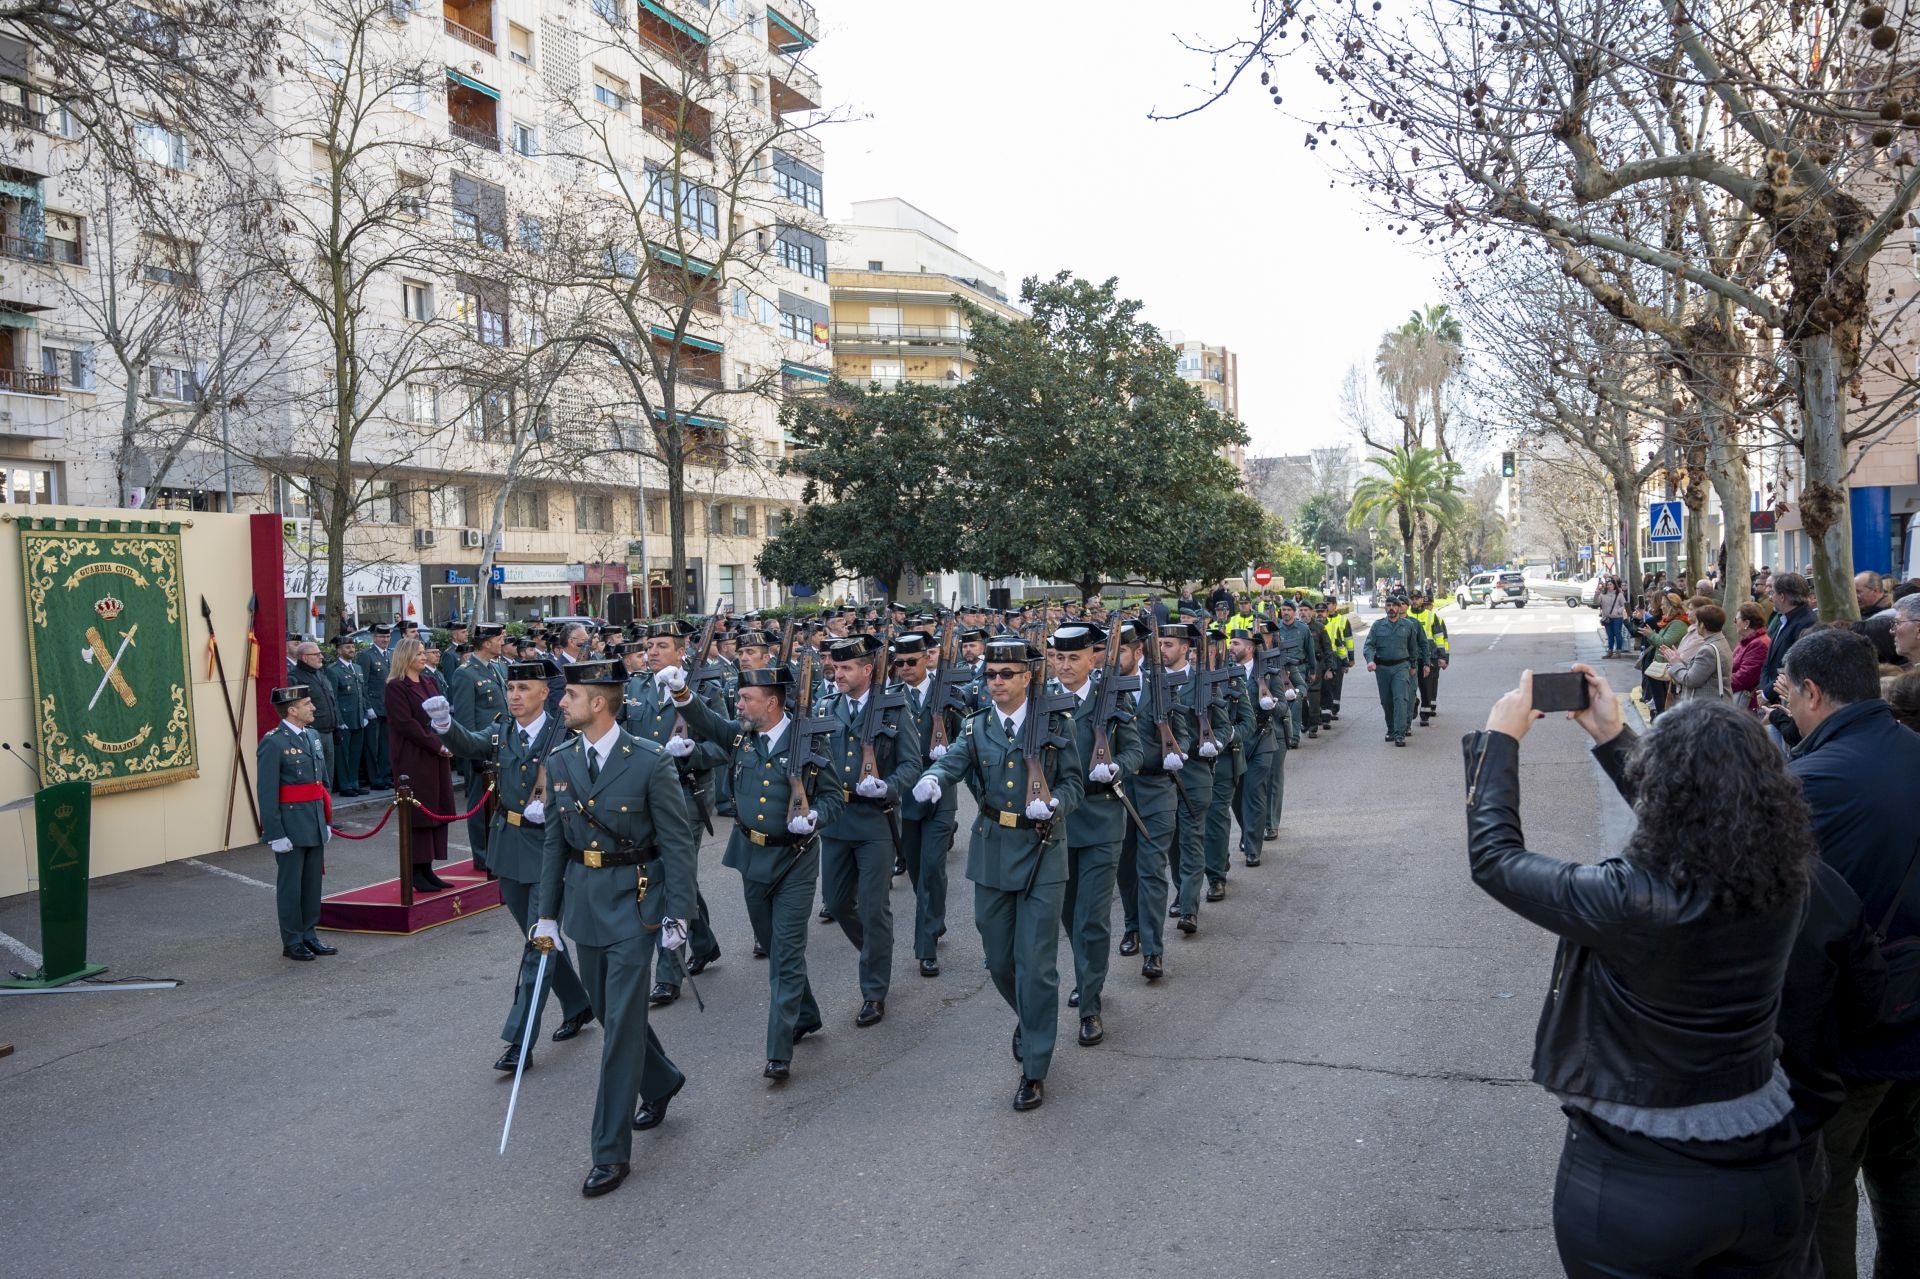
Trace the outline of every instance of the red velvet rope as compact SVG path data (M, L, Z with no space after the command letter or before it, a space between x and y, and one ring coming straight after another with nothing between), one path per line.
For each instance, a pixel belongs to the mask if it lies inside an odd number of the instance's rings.
M395 806L391 802L377 825L364 832L356 834L345 830L336 825L331 827L334 834L349 840L362 840L370 838L381 830L392 816Z
M464 820L481 811L494 788L490 785L476 804L464 813L452 816L438 814L427 809L416 800L410 801L422 814L432 820L450 823Z

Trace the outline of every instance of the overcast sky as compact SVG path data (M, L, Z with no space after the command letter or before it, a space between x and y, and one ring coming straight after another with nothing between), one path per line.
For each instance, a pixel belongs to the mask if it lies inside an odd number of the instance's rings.
M827 212L844 219L853 200L898 195L958 229L961 249L1007 275L1013 293L1022 277L1068 269L1095 281L1114 275L1156 326L1234 349L1239 357L1242 411L1256 455L1299 452L1345 439L1337 418L1339 384L1350 364L1369 364L1380 335L1425 302L1441 300L1429 264L1381 229L1365 230L1357 201L1302 144L1303 132L1251 82L1206 112L1178 123L1154 123L1147 112L1190 104L1208 66L1179 47L1175 35L1238 35L1249 21L1249 0L1189 0L1167 7L1134 0L977 0L961 5L914 0L815 0L823 38L811 56L828 100L855 118L825 129Z

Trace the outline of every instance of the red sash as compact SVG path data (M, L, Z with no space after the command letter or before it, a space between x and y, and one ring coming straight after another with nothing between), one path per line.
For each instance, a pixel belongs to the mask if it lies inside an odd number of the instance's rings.
M330 824L331 818L331 806L329 793L325 785L319 782L281 785L278 797L280 804L315 801L322 802L326 821Z

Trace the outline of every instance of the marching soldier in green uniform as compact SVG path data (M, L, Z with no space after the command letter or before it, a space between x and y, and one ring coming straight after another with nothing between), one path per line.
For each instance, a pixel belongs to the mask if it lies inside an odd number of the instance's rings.
M1336 602L1330 606L1324 601L1315 609L1327 611L1326 628L1332 653L1332 663L1326 675L1322 698L1324 725L1330 725L1339 718L1345 671L1351 667L1353 660L1353 646L1352 619L1347 605Z
M1429 658L1424 632L1418 623L1407 617L1408 596L1396 592L1387 598L1387 617L1373 623L1366 636L1363 650L1369 671L1374 672L1387 725L1386 740L1403 747L1410 727L1416 690L1416 678Z
M310 728L314 704L303 686L276 687L270 698L282 718L279 725L260 739L256 753L257 798L265 841L276 856L276 911L285 957L302 962L338 953L317 938L325 844L330 838L330 803L325 783L325 758L318 735Z
M529 1029L529 1004L539 955L527 938L535 921L532 899L543 872L547 784L543 761L565 735L562 720L545 712L550 660L508 665L505 705L511 719L471 731L454 715L443 734L455 756L475 762L474 772L485 775L480 763L494 764L496 795L488 842L488 862L499 883L502 899L516 923L523 942L514 995L501 1035L507 1046L493 1065L496 1070L513 1072L519 1060L522 1037ZM538 992L540 1011L533 1014L532 1031L536 1035L549 993L559 996L563 1021L551 1037L558 1043L573 1038L594 1018L593 1009L569 958L564 953L553 956L547 981ZM530 1044L526 1064L533 1065Z
M1263 850L1267 800L1278 721L1284 718L1283 670L1260 673L1258 659L1265 634L1264 619L1257 619L1253 626L1236 634L1230 642L1231 657L1241 671L1240 682L1247 694L1243 699L1249 712L1239 737L1244 766L1231 794L1231 809L1240 827L1240 850L1247 867L1259 866ZM1223 847L1220 854L1224 866L1227 855Z
M1028 758L1022 747L1029 706L1028 683L1039 678L1044 657L1019 637L999 637L988 644L985 656L990 705L966 720L959 738L913 787L915 797L926 803L938 802L944 788L964 779L980 805L971 832L967 877L975 883L975 915L987 967L997 989L1018 1017L1012 1050L1023 1071L1012 1105L1018 1111L1040 1106L1057 1034L1058 1006L1057 948L1068 869L1066 820L1082 802L1085 772L1071 719L1049 710L1042 771L1050 797L1030 797Z
M727 753L720 744L698 742L681 727L685 722L659 684L672 670L690 681L694 672L686 672L687 640L694 628L686 621L668 620L648 626L646 644L651 679L627 678L622 723L626 731L662 746L675 763L677 775L686 794L686 810L696 850L710 822L708 806L712 772L725 762ZM692 920L691 961L685 964L678 954L664 952L659 958L658 977L650 996L654 1006L664 1006L677 1000L685 971L696 976L721 957L721 950L711 927L709 912L696 882L694 887L696 907ZM709 681L703 693L709 707L724 718L724 710L714 706L719 681Z
M542 949L562 949L560 922L576 946L581 982L605 1032L591 1136L592 1168L581 1189L588 1198L611 1192L629 1175L632 1131L657 1124L684 1078L667 1058L648 1024L650 977L656 948L673 949L686 945L688 920L695 910L694 868L697 851L684 795L670 757L658 745L623 732L614 718L622 703L622 677L615 662L607 661L566 666L562 713L577 737L547 756L547 803L537 917L531 940ZM636 1100L643 1095L660 1099L634 1115Z
M1170 674L1185 677L1185 681L1174 693L1175 698L1192 714L1198 727L1203 716L1211 728L1211 741L1204 725L1197 728L1197 743L1180 774L1186 800L1177 811L1177 861L1173 869L1175 899L1169 911L1183 934L1195 935L1206 856L1205 844L1207 823L1213 800L1216 766L1231 739L1231 727L1223 705L1212 705L1199 668L1191 659L1206 623L1198 619L1185 623L1171 623L1161 628L1160 657Z
M368 704L364 675L354 660L356 646L350 634L343 634L334 641L335 659L327 664L322 673L333 689L339 716L339 727L336 733L336 749L331 753L330 761L333 777L333 793L342 797L354 797L366 793L361 784L360 765Z
M1087 769L1083 802L1065 817L1068 869L1061 916L1074 960L1075 986L1068 1003L1080 1010L1079 1044L1090 1047L1103 1041L1102 996L1111 954L1111 914L1119 856L1127 835L1126 786L1142 762L1143 746L1133 723L1133 698L1122 692L1115 700L1115 713L1103 726L1097 723L1100 699L1093 675L1108 633L1096 624L1062 626L1051 638L1060 688L1077 699L1071 714L1076 750ZM1104 728L1109 759L1096 763L1096 727Z
M1412 594L1408 616L1422 627L1428 646L1427 662L1418 681L1419 704L1418 723L1426 727L1437 712L1437 692L1440 673L1449 665L1450 645L1446 623L1424 590L1416 589Z
M1284 664L1284 657L1273 680L1283 704L1273 715L1274 743L1266 778L1264 824L1261 845L1278 839L1278 825L1283 812L1284 802L1286 757L1295 742L1288 735L1294 732L1291 707L1304 695L1297 672ZM1265 618L1263 641L1270 650L1280 648L1279 624L1276 618Z
M860 951L859 977L863 1002L855 1026L868 1027L883 1019L890 986L894 942L889 880L897 845L894 808L908 792L922 765L921 745L903 693L875 682L875 659L882 642L874 636L854 636L832 642L827 649L835 691L823 704L822 713L840 721L827 750L847 801L838 817L822 829L821 887L825 910ZM867 773L862 733L869 701L880 696L881 729L873 738L874 770Z
M1123 624L1120 663L1123 675L1142 674L1144 688L1132 694L1136 727L1143 744L1143 760L1128 788L1141 822L1129 827L1120 853L1116 881L1122 904L1123 936L1118 948L1121 955L1142 954L1142 977L1150 982L1164 975L1164 931L1170 885L1170 863L1175 854L1178 819L1188 803L1180 776L1197 743L1197 720L1181 701L1178 688L1168 688L1164 707L1150 681L1144 680L1149 629L1139 621ZM1165 752L1156 726L1164 719L1173 737L1174 750Z
M497 664L504 642L504 626L483 622L476 627L472 652L446 677L447 695L455 722L471 734L484 739L499 726L507 713L506 683ZM489 831L486 811L482 808L467 819L468 837L476 869L493 869L489 848ZM484 770L476 765L463 765L466 774L465 807L472 808L479 802L487 784Z
M1289 747L1299 747L1304 729L1305 737L1318 737L1318 722L1305 723L1307 689L1318 679L1319 671L1317 647L1310 629L1298 616L1297 605L1291 600L1282 600L1279 606L1278 639L1294 684L1302 695L1287 704L1290 726Z
M1305 624L1310 635L1315 669L1306 690L1304 717L1313 735L1317 737L1318 730L1328 725L1325 716L1327 704L1326 690L1328 677L1333 666L1331 637L1327 629L1324 599L1320 604L1302 608L1300 620Z
M1205 899L1213 903L1224 899L1230 858L1229 840L1244 776L1252 757L1255 726L1253 701L1244 669L1232 655L1224 668L1231 674L1224 684L1224 713L1230 728L1221 745L1223 753L1215 763L1213 790L1206 823L1203 866L1207 881ZM1223 625L1216 623L1209 626L1209 643L1223 646L1229 645Z
M770 994L764 1077L778 1083L789 1079L794 1043L824 1026L806 972L807 924L819 871L819 828L842 808L841 789L831 770L820 772L823 756L804 762L805 811L795 811L789 762L793 752L813 753L815 743L807 729L787 715L786 700L795 678L784 666L743 667L739 675L739 719L725 719L690 693L680 672L670 676L665 686L695 737L727 747L736 805L735 823L722 863L739 872L754 932L768 941Z
M908 794L901 799L901 851L915 895L914 951L923 977L939 976L938 941L946 932L945 917L948 886L948 860L957 826L957 789L946 793L937 804L928 805ZM922 631L902 633L893 644L894 674L904 692L924 756L916 766L922 768L944 755L947 747L933 743L934 717L942 717L944 739L949 742L958 736L959 713L930 705L936 689L932 664L939 655L934 640Z

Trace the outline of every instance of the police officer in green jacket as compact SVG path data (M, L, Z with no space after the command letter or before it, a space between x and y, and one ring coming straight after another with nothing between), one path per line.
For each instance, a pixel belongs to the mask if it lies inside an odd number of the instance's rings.
M936 977L940 973L937 945L944 933L948 884L948 860L957 827L957 790L949 790L937 804L927 805L907 794L900 804L902 857L915 894L914 950L922 977ZM939 655L937 641L925 631L908 631L898 636L892 646L893 674L905 694L924 757L919 763L920 768L942 756L959 731L960 711L955 708L936 708L931 704L935 693L934 664ZM940 726L936 742L936 717Z
M303 686L275 688L270 697L281 717L279 725L260 739L256 752L257 798L265 840L276 857L276 905L284 957L302 962L337 953L337 949L318 940L317 934L325 843L331 838L330 807L325 781L324 753L318 735L309 727L313 717L313 703Z
M1126 788L1142 762L1143 746L1133 723L1133 699L1124 691L1114 699L1113 711L1104 724L1099 722L1100 689L1093 677L1107 641L1107 630L1094 623L1061 626L1050 639L1058 687L1076 699L1071 715L1076 748L1087 769L1084 799L1065 819L1069 874L1062 904L1062 918L1074 960L1075 986L1068 1002L1080 1012L1079 1045L1092 1046L1103 1041L1102 996L1111 954L1111 916L1118 862L1130 819L1125 806ZM1126 680L1118 672L1108 678Z
M504 626L482 622L474 628L473 650L445 677L446 693L455 721L468 732L484 738L503 722L508 712L505 682L497 662L504 644ZM493 869L489 849L489 831L486 811L482 808L467 819L469 841L476 869ZM465 808L475 808L486 789L486 775L478 765L466 767Z
M1256 752L1254 710L1254 701L1249 692L1245 669L1229 653L1224 659L1223 671L1208 673L1216 677L1223 672L1229 676L1219 687L1229 725L1229 737L1214 770L1214 783L1205 834L1204 869L1207 881L1205 900L1215 902L1224 899L1230 858L1229 839L1245 774ZM1207 644L1215 655L1230 646L1225 630L1218 622L1210 625ZM1263 768L1267 762L1263 755L1258 762ZM1250 627L1240 633L1251 634Z
M1440 672L1448 667L1450 656L1450 641L1445 621L1425 591L1417 588L1410 595L1409 617L1422 627L1428 647L1427 663L1418 682L1418 723L1426 727L1437 712L1437 695Z
M393 785L387 728L384 692L390 674L392 626L384 623L371 626L372 644L356 653L355 661L362 673L366 704L362 749L362 775L365 785L373 789L390 789Z
M1206 862L1205 840L1215 787L1215 772L1231 741L1232 728L1223 702L1215 704L1193 656L1202 639L1204 622L1198 620L1161 626L1160 658L1171 674L1185 678L1173 695L1195 717L1197 742L1180 775L1186 801L1179 806L1176 820L1177 860L1173 869L1175 899L1169 911L1182 933L1190 936L1198 932L1197 918Z
M1123 675L1142 675L1143 689L1127 694L1134 702L1135 724L1142 741L1142 764L1128 788L1141 824L1129 826L1120 855L1116 879L1122 905L1123 935L1118 950L1121 955L1142 954L1142 977L1151 982L1164 975L1164 937L1172 859L1176 857L1178 818L1189 802L1181 775L1197 744L1197 723L1191 710L1180 701L1177 686L1166 689L1164 705L1154 680L1146 678L1150 666L1158 670L1157 654L1149 658L1147 647L1152 641L1148 624L1138 620L1122 624L1120 662Z
M364 674L354 659L357 648L350 634L342 634L334 640L335 657L323 669L322 674L333 689L339 717L335 749L330 755L334 794L343 797L355 797L366 793L361 783L360 770L368 705Z
M475 762L474 773L484 775L481 764L493 764L496 791L489 833L489 866L498 878L502 899L517 925L522 946L513 999L500 1036L507 1046L494 1063L494 1069L511 1073L519 1062L522 1039L529 1029L529 1006L539 955L526 938L535 921L531 900L543 871L547 783L543 761L566 734L561 719L546 713L547 682L553 663L547 660L508 665L505 698L509 719L475 732L453 718L443 733L454 756ZM563 1019L552 1040L561 1043L576 1036L594 1017L592 1006L567 954L554 955L530 1028L536 1036L548 995L558 995ZM529 1043L527 1062L533 1061Z
M1386 740L1397 746L1404 746L1410 727L1416 693L1416 679L1430 660L1425 634L1419 623L1406 616L1409 601L1407 595L1395 592L1387 598L1387 617L1373 623L1367 633L1362 651L1369 671L1374 672L1387 727Z
M1043 656L1016 635L989 640L985 655L989 705L965 720L959 740L913 785L914 796L927 804L939 801L944 788L964 780L979 805L970 836L967 877L975 883L975 917L989 973L1006 1003L1017 1013L1012 1052L1023 1071L1012 1103L1019 1112L1040 1106L1057 1034L1058 1002L1057 948L1068 870L1066 821L1083 799L1085 775L1072 723L1066 714L1047 709L1053 699L1029 697L1029 683L1043 679ZM1039 771L1045 785L1036 795L1024 746L1028 714L1047 714Z
M634 1112L638 1097L671 1098L684 1080L663 1053L648 1023L648 997L655 950L685 947L688 920L693 913L696 846L673 761L661 747L621 731L615 717L622 704L623 674L613 661L575 663L566 667L562 714L576 738L547 756L548 796L534 944L561 950L561 922L574 943L582 985L605 1031L591 1138L592 1168L581 1189L590 1198L615 1189L629 1173L632 1130L658 1123L665 1103L657 1103L648 1122Z
M770 995L763 1076L777 1083L790 1078L793 1044L824 1026L806 972L807 924L819 871L819 827L837 815L843 804L839 783L816 750L820 742L788 714L787 701L795 680L792 673L784 665L741 668L736 694L739 718L725 719L685 689L684 675L669 677L667 688L696 738L725 746L735 802L734 824L722 863L739 872L753 930L768 941ZM794 752L801 752L803 802L794 794L790 766Z

